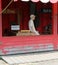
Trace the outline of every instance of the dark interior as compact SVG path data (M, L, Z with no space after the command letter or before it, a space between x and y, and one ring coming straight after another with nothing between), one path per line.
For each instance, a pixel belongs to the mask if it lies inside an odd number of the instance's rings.
M17 30L12 31L11 29L11 25L19 25L20 26L20 30L28 30L28 23L30 15L31 14L35 14L36 16L36 18L34 22L35 27L38 32L39 30L40 35L52 34L53 33L52 30L52 22L53 24L52 19L52 5L49 1L49 3L45 3L37 2L39 3L34 3L30 1L31 2L22 2L19 0L16 2L12 2L10 6L2 13L2 35L5 36L16 36L16 33L19 31ZM2 0L2 9L3 9L7 6L10 1L11 0Z

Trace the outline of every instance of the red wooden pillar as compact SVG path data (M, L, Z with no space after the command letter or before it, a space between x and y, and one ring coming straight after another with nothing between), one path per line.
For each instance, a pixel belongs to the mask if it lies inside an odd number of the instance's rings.
M0 0L0 39L2 36L2 12L1 14L2 10L2 0Z
M52 13L53 17L53 34L56 35L57 35L57 3L56 3L54 4L53 5L53 15Z

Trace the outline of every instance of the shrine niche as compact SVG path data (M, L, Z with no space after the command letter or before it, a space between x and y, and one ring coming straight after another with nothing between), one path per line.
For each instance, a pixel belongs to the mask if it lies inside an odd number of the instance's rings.
M15 2L13 1L15 0L0 0L0 8L1 6L0 11L0 55L1 55L18 54L16 53L20 54L33 53L35 52L36 53L44 51L43 52L43 53L47 51L51 51L58 50L58 43L57 24L58 18L57 20L58 15L57 17L58 12L57 11L58 3L56 3L52 4L51 2L45 3L40 2L42 1L37 2L37 3L29 1L28 2L24 2L19 0ZM32 26L34 22L34 26L36 30L36 34L37 33L39 32L41 34L37 35L32 32L33 30L34 32L34 27L32 31L31 29L31 32L29 27L31 26L28 26L28 22L30 25L29 21L31 17L34 21L32 24ZM6 13L4 14L3 12L7 12L7 15Z
M17 2L12 2L7 9L3 12L2 17L2 35L5 36L27 36L42 35L48 35L53 34L52 27L53 26L52 23L53 23L52 20L52 5L49 1L49 3L44 3L40 2L36 3L29 1L29 2L15 1ZM30 16L33 15L35 16L35 20L34 20L32 25L35 27L31 30L33 30L32 32L29 28L29 24ZM7 3L1 7L3 7L3 9L8 6L6 5L11 1L9 0L8 3ZM6 2L4 1L2 4L3 4Z

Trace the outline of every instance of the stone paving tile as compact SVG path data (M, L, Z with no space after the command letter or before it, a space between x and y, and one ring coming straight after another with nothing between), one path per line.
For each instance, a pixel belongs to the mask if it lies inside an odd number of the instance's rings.
M44 61L31 63L19 64L13 64L16 65L58 65L58 59L56 59L52 60ZM0 65L10 65L6 63L2 60L0 60Z

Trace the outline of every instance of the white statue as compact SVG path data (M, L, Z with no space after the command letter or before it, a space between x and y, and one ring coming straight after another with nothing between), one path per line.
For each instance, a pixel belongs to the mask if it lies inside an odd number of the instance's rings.
M33 33L35 33L35 35L40 35L38 31L36 31L34 24L34 22L33 22L35 19L35 15L31 14L33 15L30 15L30 18L28 26L29 24L29 30Z

